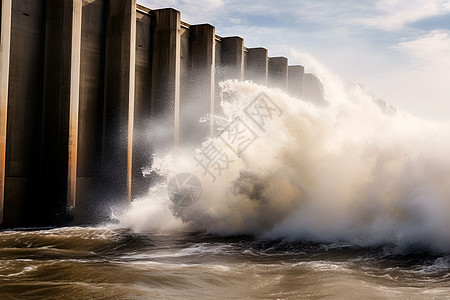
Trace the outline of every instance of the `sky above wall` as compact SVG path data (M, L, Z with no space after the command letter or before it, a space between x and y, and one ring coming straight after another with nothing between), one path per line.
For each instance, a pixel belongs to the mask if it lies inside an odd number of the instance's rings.
M450 0L262 0L256 1L234 0L138 0L138 3L153 9L169 7L175 8L181 12L183 21L192 24L210 23L216 27L216 34L223 36L239 35L244 38L246 47L255 47L262 46L269 49L269 56L285 56L289 58L289 64L304 64L308 72L308 62L305 57L312 56L331 71L343 79L362 84L367 91L403 110L425 118L450 122Z

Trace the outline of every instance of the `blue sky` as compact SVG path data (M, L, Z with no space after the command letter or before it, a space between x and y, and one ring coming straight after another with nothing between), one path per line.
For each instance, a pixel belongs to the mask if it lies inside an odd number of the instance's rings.
M305 53L319 61L332 72L344 79L363 84L366 90L404 110L425 118L450 121L450 0L371 0L367 1L355 0L262 0L258 1L220 0L203 1L199 0L138 0L138 3L153 9L167 7L177 8L182 13L182 20L191 24L210 23L216 27L216 33L221 36L238 35L244 37L247 48L261 46L268 48L270 56L282 55L288 57L290 64L304 64L308 72L308 62L305 58Z

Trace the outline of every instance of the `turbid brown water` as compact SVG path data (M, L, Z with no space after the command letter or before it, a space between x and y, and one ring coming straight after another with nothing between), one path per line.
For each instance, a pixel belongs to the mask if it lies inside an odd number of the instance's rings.
M72 227L31 231L4 231L0 233L0 299L230 299L246 298L251 299L352 299L375 298L404 299L450 299L450 256L443 254L435 254L415 249L402 253L392 247L365 248L336 243L295 243L278 240L270 241L244 236L226 238L198 233L180 233L173 235L142 233L138 234L126 229L106 226L93 228Z

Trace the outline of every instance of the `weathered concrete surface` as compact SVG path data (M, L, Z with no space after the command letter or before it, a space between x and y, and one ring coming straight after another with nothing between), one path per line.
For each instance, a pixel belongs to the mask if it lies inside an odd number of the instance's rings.
M221 63L220 67L223 73L220 77L222 79L231 79L244 80L244 40L240 37L225 37L221 39Z
M222 38L216 35L215 44L215 97L214 104L216 114L220 107L221 97L221 88L218 83L230 79L237 80L243 80L244 78L245 63L244 44L244 40L240 37L226 37ZM219 133L216 127L213 132L215 136Z
M43 29L44 21L43 1L14 0L12 10L11 43L9 78L6 156L6 171L4 199L5 209L4 227L20 226L28 226L33 223L33 218L36 218L35 212L39 213L42 206L39 200L40 190L38 179L40 174L41 160L41 125L42 93Z
M129 51L130 57L128 74L129 76L128 95L129 99L128 120L128 137L127 178L127 197L129 202L133 199L131 198L132 192L132 155L134 120L134 111L135 89L135 78L136 74L135 72L136 50L136 0L131 0L130 7L131 5L130 12L131 16L130 25L130 41L129 43L130 47Z
M214 44L215 46L215 78L214 89L215 87L214 102L215 114L219 111L221 98L220 93L221 95L221 89L219 85L219 84L223 79L224 81L224 72L222 72L222 57L221 59L222 47L221 39L218 35L217 37L216 35ZM216 129L215 125L213 131L213 136L216 136L218 133L217 127Z
M209 128L208 133L210 137L214 137L214 126L215 122L214 118L215 108L215 57L215 37L215 27L209 24L191 26L192 32L190 58L191 56L191 63L190 70L193 71L192 77L193 81L193 86L199 86L201 94L198 99L204 103L199 105L205 106L205 110L199 114L208 113L210 117L209 122Z
M151 125L149 124L151 113L151 17L148 11L142 10L138 10L136 21L136 73L135 90L134 113L133 159L132 176L132 199L147 193L148 189L151 184L151 178L142 176L142 168L149 164L152 154L152 144L150 132L151 132Z
M281 90L288 91L288 59L285 57L269 57L268 72L268 83L269 87L280 88Z
M42 203L43 207L48 206L45 212L58 217L57 222L64 222L66 205L72 206L75 202L77 156L79 88L81 32L81 10L82 0L46 0L45 50L44 63L42 135L42 166L41 171Z
M215 69L215 28L207 24L190 26L190 31L188 64L188 68L186 86L182 88L189 93L183 95L180 104L180 138L183 145L194 145L198 147L205 138L214 134L214 117ZM206 117L207 115L211 116L209 122L199 123L201 117Z
M102 174L107 202L114 201L120 202L127 198L131 200L132 154L135 81L135 61L136 27L136 0L123 1L113 0L106 2L106 30L105 53L105 91L104 102Z
M268 50L264 48L247 48L247 55L245 71L245 79L250 80L258 84L265 86L268 84Z
M78 131L79 109L80 87L81 42L82 29L82 0L73 0L72 14L71 55L70 84L70 98L69 109L70 113L69 120L68 172L67 205L69 209L74 209L76 202L77 163L78 153Z
M6 146L7 118L8 98L9 71L10 57L10 53L12 14L12 0L2 0L1 9L0 13L1 17L0 46L0 224L3 223L4 197L5 178Z
M167 118L159 123L161 129L165 129L168 133L168 137L157 142L163 148L168 149L179 144L179 117L180 95L180 59L181 45L180 38L181 22L180 13L173 9L151 10L152 17L153 38L152 45L152 52L153 56L152 61L152 115L155 119L161 117L162 115L173 116L173 119Z
M179 127L178 136L179 138L177 146L184 146L188 143L190 139L185 134L190 132L187 127L189 124L186 119L186 117L183 111L189 107L191 103L192 93L190 86L190 72L189 68L190 62L190 39L191 33L190 26L182 22L180 28L179 32L180 38L180 84L179 113L179 122L178 120ZM191 110L191 115L193 112Z
M101 176L101 165L103 121L104 71L104 57L105 7L104 0L84 0L82 11L81 53L80 76L80 96L79 107L78 140L77 181L75 218L74 222L79 223L85 223L91 220L95 220L95 212L96 202L102 197L98 193L98 180Z
M295 65L293 66L289 66L288 69L288 91L291 96L299 98L303 98L304 82L304 67L299 65Z

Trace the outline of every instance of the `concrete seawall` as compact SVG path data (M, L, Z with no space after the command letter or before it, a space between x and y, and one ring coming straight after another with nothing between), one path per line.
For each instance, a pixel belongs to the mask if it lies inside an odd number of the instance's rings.
M270 57L267 48L246 48L242 37L221 37L216 35L214 26L208 24L192 25L182 22L180 12L173 9L151 10L136 4L136 0L3 0L1 8L0 83L0 227L63 225L74 218L76 223L91 222L113 203L122 203L146 192L151 180L142 176L140 168L147 163L156 146L146 133L156 121L167 131L163 139L158 140L158 146L167 149L181 145L197 144L205 137L215 135L214 113L219 104L218 82L228 79L249 80L259 84L279 88L296 97L324 98L321 83L313 74L305 76L303 66L289 66L286 57ZM212 117L209 123L199 123L197 119L208 114ZM189 131L184 128L196 128Z

